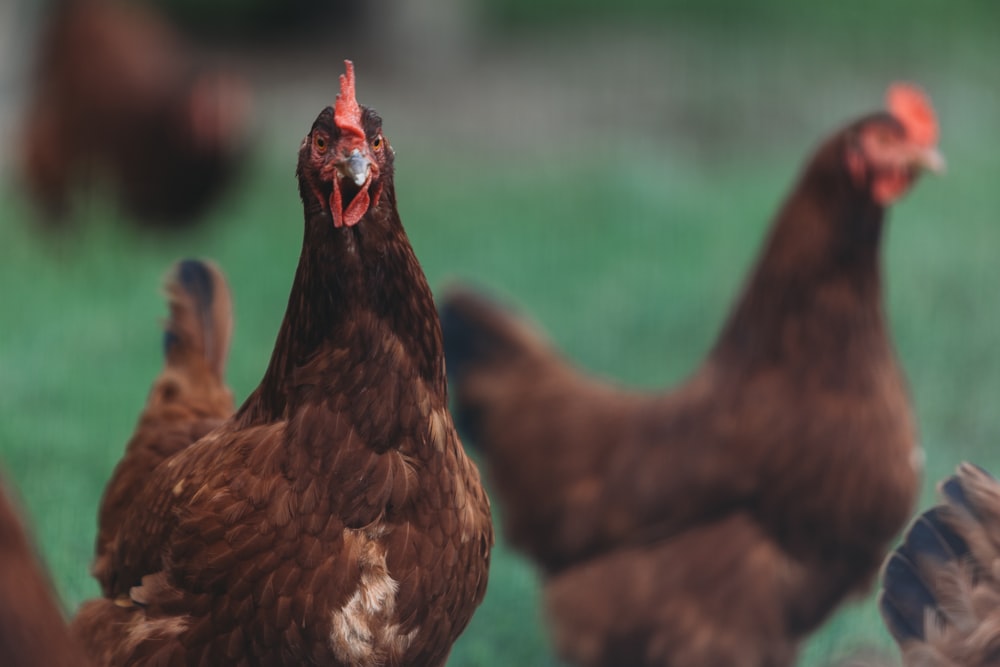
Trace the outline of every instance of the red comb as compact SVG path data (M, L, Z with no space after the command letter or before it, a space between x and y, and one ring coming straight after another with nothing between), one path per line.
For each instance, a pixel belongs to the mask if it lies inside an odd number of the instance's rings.
M354 135L362 140L366 139L361 123L361 110L355 95L355 82L353 62L345 59L346 74L340 75L340 92L336 99L334 110L334 122L343 134Z
M886 99L888 111L902 123L911 139L920 146L936 146L938 139L938 125L935 113L928 96L917 86L905 83L895 83L888 88Z

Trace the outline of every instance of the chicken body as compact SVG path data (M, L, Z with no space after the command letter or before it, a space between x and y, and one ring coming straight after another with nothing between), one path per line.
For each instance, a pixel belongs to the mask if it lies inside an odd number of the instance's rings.
M441 665L484 594L493 537L487 500L474 465L465 456L448 413L440 327L427 283L401 225L394 194L392 153L375 113L356 104L350 66L336 105L321 112L300 150L298 174L306 221L303 248L282 327L262 382L230 420L157 466L125 514L109 558L113 579L106 598L84 604L73 627L101 665Z
M906 667L984 667L1000 663L1000 485L997 480L980 468L964 462L953 476L939 484L944 503L921 514L910 527L903 543L885 562L880 606L887 625L899 644Z
M792 664L799 640L817 626L847 594L868 586L892 538L908 518L918 489L919 455L907 389L888 337L882 304L878 253L886 204L903 193L932 147L911 137L911 127L893 114L868 116L837 133L817 150L777 217L763 251L712 351L694 375L674 390L648 394L621 388L578 371L529 325L472 292L455 290L442 304L442 319L459 423L483 453L500 502L507 538L541 567L545 580L545 603L555 645L563 656L582 665L773 666ZM898 145L884 155L872 137L891 139Z

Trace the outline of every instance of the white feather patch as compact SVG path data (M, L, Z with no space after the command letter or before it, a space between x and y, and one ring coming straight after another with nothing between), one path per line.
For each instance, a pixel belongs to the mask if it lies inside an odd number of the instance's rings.
M345 530L345 539L357 541L361 552L359 562L361 573L358 587L344 605L332 613L331 645L336 656L339 660L361 667L375 667L385 664L390 658L396 663L409 646L417 631L402 634L398 625L393 621L399 583L388 574L384 547L377 541L383 531L378 529Z

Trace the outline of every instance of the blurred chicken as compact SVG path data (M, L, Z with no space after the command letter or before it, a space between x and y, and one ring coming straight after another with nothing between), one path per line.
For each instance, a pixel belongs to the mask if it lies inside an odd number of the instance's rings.
M51 583L41 567L35 550L11 502L0 482L0 663L7 667L84 667L89 663L71 639L66 623L58 604Z
M911 525L902 544L887 560L884 567L880 607L888 628L901 647L904 664L908 667L983 667L1000 664L1000 483L981 468L964 462L953 475L938 485L944 503L923 513Z
M112 583L110 556L116 547L116 537L119 526L134 500L148 482L152 470L163 460L183 449L223 423L234 411L232 395L223 378L232 327L232 306L228 287L221 272L210 263L186 259L174 268L167 281L167 292L171 314L165 328L165 367L155 382L133 435L105 490L99 514L99 524L93 573L100 583L105 594L110 594Z
M231 180L246 149L249 102L248 88L237 76L201 64L167 22L146 5L115 0L58 0L53 6L38 49L33 96L24 118L21 171L29 192L49 221L60 221L69 216L74 192L82 186L109 186L128 214L147 224L170 226L194 223Z
M403 228L396 205L392 151L377 113L358 104L350 62L335 105L320 112L300 147L297 173L305 220L303 245L285 316L263 379L239 410L217 428L156 466L121 514L103 566L105 598L84 603L72 627L96 662L109 667L147 665L327 665L331 666L442 665L484 595L493 538L488 502L475 466L466 458L448 412L441 332L430 289ZM218 357L206 356L206 397L219 397ZM174 363L171 327L168 331L168 367L153 391L154 404ZM190 289L182 267L178 274L183 292L195 292L194 304L205 304L204 289ZM202 413L210 418L227 406L222 399ZM226 318L201 317L199 321L226 322ZM213 301L202 312L224 309Z
M941 167L933 109L919 90L902 84L890 90L887 111L866 116L834 134L819 147L777 217L762 254L708 358L693 376L673 391L648 394L625 390L577 371L534 329L473 292L455 290L444 300L441 312L458 422L486 459L509 541L539 564L545 577L545 601L555 643L562 656L582 665L771 666L791 664L800 640L821 623L847 594L869 587L890 541L909 517L917 492L920 457L907 389L888 338L882 304L879 252L886 207L906 192L922 169Z

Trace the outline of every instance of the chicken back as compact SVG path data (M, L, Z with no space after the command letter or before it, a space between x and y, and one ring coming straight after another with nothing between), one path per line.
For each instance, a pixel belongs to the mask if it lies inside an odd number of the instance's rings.
M882 302L879 256L886 207L904 194L922 169L940 167L933 110L920 90L900 85L891 91L887 110L857 120L821 144L778 213L761 254L708 357L690 378L673 390L651 393L631 391L585 374L564 359L536 329L472 290L454 288L441 310L458 423L483 454L502 507L505 535L540 566L545 577L545 600L553 638L561 655L582 665L758 666L791 664L799 640L820 624L846 595L869 585L891 540L909 516L917 492L920 457L908 393L888 336Z
M229 420L155 467L124 516L108 559L115 578L105 598L85 603L75 619L74 630L103 665L441 665L484 595L493 536L488 503L475 466L466 458L448 412L441 332L429 287L400 222L393 182L393 154L377 114L355 102L353 67L348 62L337 103L321 112L300 147L297 173L305 214L304 241L285 316L263 381Z

